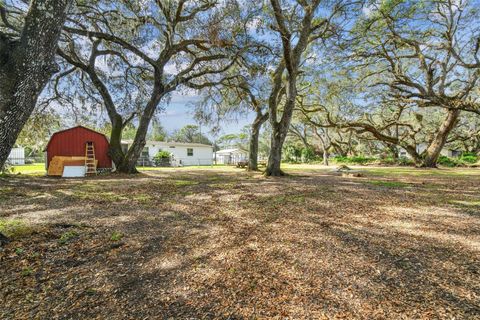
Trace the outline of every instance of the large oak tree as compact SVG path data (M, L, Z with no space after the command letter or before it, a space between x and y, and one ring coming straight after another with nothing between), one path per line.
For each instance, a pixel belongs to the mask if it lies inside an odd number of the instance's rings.
M0 168L2 168L19 134L35 108L38 97L53 74L58 70L55 60L55 55L61 30L64 24L71 0L31 0L25 13L25 3L19 2L20 8L0 2L0 15L1 19L0 30Z
M67 28L64 28L66 42L59 53L67 62L87 75L103 101L112 125L110 140L110 153L119 171L129 173L137 172L135 166L145 144L149 125L159 105L170 94L180 87L199 89L209 85L215 75L219 76L232 65L240 48L236 47L232 35L235 27L228 18L229 4L219 4L213 0L191 1L186 0L170 1L148 1L144 3L134 3L130 1L115 1L115 10L109 10L108 1L99 0L96 7L82 6ZM118 63L126 64L125 70L141 69L141 79L149 89L145 103L137 106L134 115L138 117L138 124L134 141L125 154L121 147L122 129L130 120L132 113L127 114L120 113L112 92L114 87L108 84L110 75L100 72L97 61L102 56L116 57ZM87 55L76 52L76 48L80 48L86 44L89 49ZM205 82L203 81L207 75L211 77Z

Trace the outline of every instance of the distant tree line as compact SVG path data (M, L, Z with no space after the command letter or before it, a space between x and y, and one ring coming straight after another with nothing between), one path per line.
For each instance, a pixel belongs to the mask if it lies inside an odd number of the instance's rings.
M133 173L146 141L150 137L216 144L227 139L224 135L220 140L222 123L237 116L247 116L253 121L240 142L249 151L249 170L256 170L259 152L268 152L266 175L282 176L281 162L292 155L292 145L303 144L304 159L312 152L319 155L327 165L329 155L381 154L388 153L393 159L404 149L417 166L436 167L442 148L449 147L473 153L479 152L480 13L478 0L373 1L343 0L271 0L267 1L163 0L130 1L126 0L61 0L27 1L9 0L0 3L0 167L4 164L10 150L20 136L25 124L34 128L34 118L48 118L45 114L72 114L78 122L93 119L106 128L110 139L110 154L119 172ZM197 93L203 98L195 107L196 117L201 125L209 126L211 141L194 126L188 126L168 137L159 130L156 120L169 105L172 93ZM128 136L134 141L126 152L121 147L121 140Z

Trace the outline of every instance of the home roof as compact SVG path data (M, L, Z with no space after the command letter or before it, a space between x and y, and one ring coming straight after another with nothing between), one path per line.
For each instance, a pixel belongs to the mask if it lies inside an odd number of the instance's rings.
M210 145L198 143L187 143L181 142L153 141L146 141L146 145L155 145L174 146L180 146L199 147L207 147L212 148L212 146ZM122 140L121 142L124 144L129 144L133 143L133 140Z
M220 154L238 153L245 153L247 152L237 148L232 148L234 149L226 149L220 150L215 153Z

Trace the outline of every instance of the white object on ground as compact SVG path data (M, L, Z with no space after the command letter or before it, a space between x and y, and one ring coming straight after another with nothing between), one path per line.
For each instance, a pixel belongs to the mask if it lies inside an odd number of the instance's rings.
M64 166L62 177L85 177L86 172L85 167L86 166Z

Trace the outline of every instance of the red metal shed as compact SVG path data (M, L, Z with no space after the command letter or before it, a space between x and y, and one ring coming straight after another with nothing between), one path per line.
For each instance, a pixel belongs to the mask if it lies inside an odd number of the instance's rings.
M108 155L109 143L107 137L103 134L82 126L75 127L54 133L50 139L46 147L47 157L47 167L49 167L50 162L54 156L72 156L85 157L86 149L86 142L93 142L95 153L95 157L98 162L97 168L112 168L112 160Z

